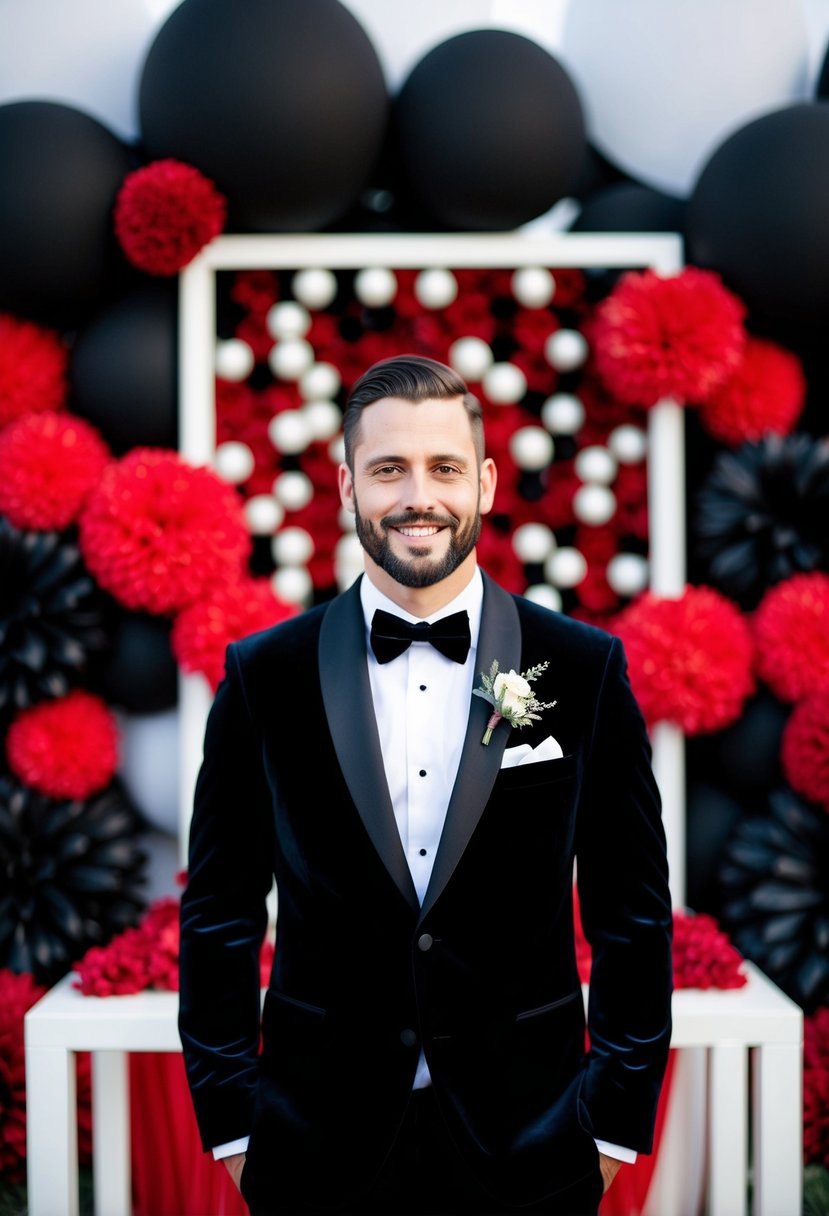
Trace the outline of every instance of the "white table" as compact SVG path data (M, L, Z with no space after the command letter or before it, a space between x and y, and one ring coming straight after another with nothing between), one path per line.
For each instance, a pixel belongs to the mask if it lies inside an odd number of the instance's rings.
M802 1205L802 1010L755 968L747 963L749 983L741 989L721 991L680 990L674 994L673 1048L706 1051L708 1076L706 1216L799 1216ZM180 1051L177 1027L178 994L155 992L105 998L85 997L72 987L71 973L46 993L25 1016L29 1216L77 1216L79 1210L75 1073L75 1052L92 1052L93 1173L96 1216L130 1216L131 1204L128 1053ZM656 1173L662 1178L658 1216L693 1216L682 1207L685 1199L672 1180L683 1176L666 1158L683 1153L682 1140L663 1139Z

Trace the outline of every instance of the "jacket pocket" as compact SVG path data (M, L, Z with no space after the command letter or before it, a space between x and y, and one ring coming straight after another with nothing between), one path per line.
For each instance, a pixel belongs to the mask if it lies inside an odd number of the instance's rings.
M582 991L580 987L568 994L560 998L537 1007L519 1012L515 1016L515 1022L525 1021L552 1011L570 1003L578 998L582 999Z
M496 782L496 790L513 790L526 789L534 786L547 785L573 778L576 770L576 757L574 753L560 758L518 765L500 770Z

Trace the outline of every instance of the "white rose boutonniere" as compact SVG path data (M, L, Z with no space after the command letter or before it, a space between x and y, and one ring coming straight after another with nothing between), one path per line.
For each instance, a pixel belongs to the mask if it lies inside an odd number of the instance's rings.
M503 717L514 727L521 728L540 718L540 711L554 707L557 702L541 703L533 694L531 684L550 664L545 661L520 674L511 669L508 673L499 672L499 663L494 659L488 674L481 673L482 687L473 689L473 694L486 700L494 707L481 743L488 746L494 728Z

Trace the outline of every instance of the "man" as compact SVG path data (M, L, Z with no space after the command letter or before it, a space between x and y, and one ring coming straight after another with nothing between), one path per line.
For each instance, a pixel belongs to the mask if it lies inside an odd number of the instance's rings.
M620 640L501 590L475 563L481 516L492 508L497 470L485 453L480 405L450 367L407 355L376 364L355 384L346 406L339 489L364 550L365 574L334 599L228 648L226 674L209 716L190 834L189 873L181 909L181 1039L204 1148L224 1157L254 1216L292 1212L593 1213L621 1160L649 1150L670 1037L671 917L664 838L645 727L628 685ZM584 928L593 952L587 1035L572 932L574 868ZM273 876L278 894L275 960L260 1019L258 958ZM509 675L512 703L485 697L494 674Z

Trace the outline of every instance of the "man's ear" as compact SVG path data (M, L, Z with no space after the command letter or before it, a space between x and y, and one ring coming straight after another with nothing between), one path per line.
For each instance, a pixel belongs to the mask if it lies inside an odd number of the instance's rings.
M486 458L482 463L480 473L480 514L487 514L492 510L497 482L497 469L492 458Z
M340 463L338 467L338 486L341 502L343 507L352 514L356 513L353 479L348 465L344 463Z

